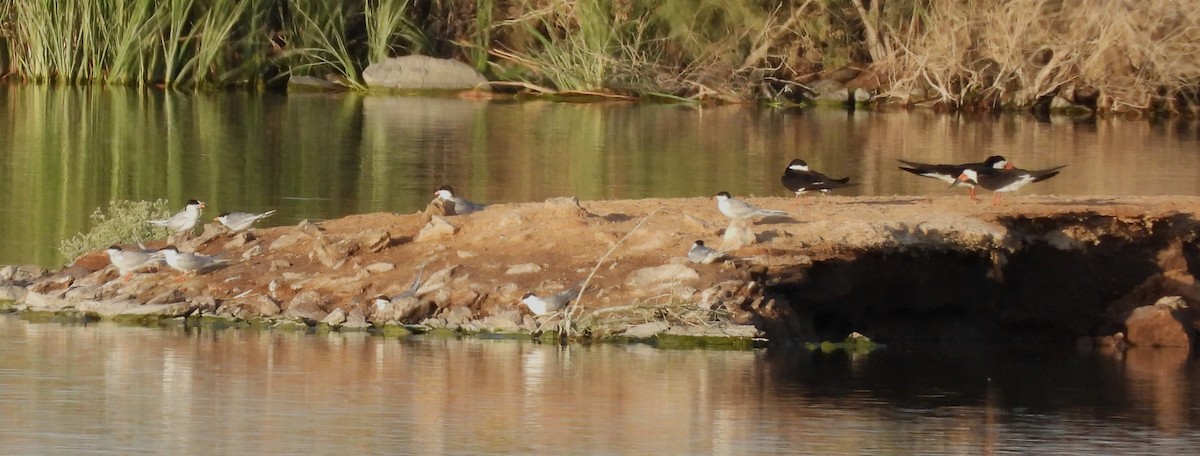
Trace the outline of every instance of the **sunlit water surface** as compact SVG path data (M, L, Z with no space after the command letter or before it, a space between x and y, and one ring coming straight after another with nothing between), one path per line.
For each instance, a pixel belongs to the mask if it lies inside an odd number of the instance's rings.
M1192 454L1200 443L1200 369L1182 353L1162 350L1131 351L1123 357L1046 348L991 350L985 348L889 349L858 357L774 349L747 351L659 350L644 345L556 346L509 340L395 339L356 334L311 335L251 330L148 329L101 324L87 327L27 323L10 315L0 317L0 454L478 454L483 453L598 454Z
M695 107L663 105L514 102L328 94L278 95L167 92L97 87L55 88L0 85L0 264L31 262L53 267L65 261L56 251L59 241L88 228L88 214L113 199L169 199L176 208L192 197L209 203L208 217L221 212L279 209L268 225L378 211L413 212L425 206L438 186L450 182L464 195L479 202L522 202L574 194L582 200L713 195L722 189L738 194L786 196L777 179L788 161L799 156L827 174L849 176L860 185L841 193L851 195L949 195L945 184L897 171L896 158L933 162L977 161L999 153L1027 169L1069 164L1060 177L1022 189L1022 194L1193 195L1200 193L1200 129L1194 121L1097 120L1080 122L1060 117L1044 124L1022 115L959 117L922 112L851 113L835 110L773 110L751 106Z

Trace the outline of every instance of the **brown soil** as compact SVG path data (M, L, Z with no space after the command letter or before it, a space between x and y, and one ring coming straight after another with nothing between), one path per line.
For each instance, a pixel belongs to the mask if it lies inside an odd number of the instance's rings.
M420 214L372 213L321 222L307 228L292 226L254 230L255 239L244 244L227 235L213 239L199 251L238 261L221 268L177 282L174 271L139 274L129 286L141 289L139 300L177 288L184 296L207 295L220 302L257 295L269 296L286 311L290 299L302 291L316 291L326 298L325 310L359 308L369 315L371 299L377 295L396 295L407 289L423 263L425 276L455 264L452 305L469 305L478 317L520 307L519 300L526 290L545 295L584 280L610 248L613 252L599 267L580 303L588 309L635 304L660 304L689 301L687 295L731 279L747 280L752 270L783 271L807 264L854 259L865 252L925 250L983 253L1015 249L1021 240L1012 234L1014 221L1067 220L1059 226L1046 226L1048 243L1060 235L1068 243L1094 243L1099 236L1121 235L1118 230L1076 222L1094 218L1109 224L1175 216L1193 219L1200 210L1200 197L1007 197L998 207L961 197L862 197L814 196L797 202L789 198L748 198L750 203L794 214L791 220L766 220L752 226L759 243L731 252L754 266L727 264L698 265L682 261L692 242L699 239L716 248L727 223L711 198L657 199L582 202L582 210L561 202L498 204L472 214L446 217L458 232L440 240L415 241L428 218ZM642 268L682 262L701 276L670 291L642 289L625 284L631 273ZM314 252L314 244L365 244L385 230L391 241L377 253L358 246L337 269L323 264ZM108 262L97 253L78 262L76 268L96 270ZM536 263L540 271L507 275L511 266ZM290 246L270 248L285 235L297 238ZM262 253L242 260L244 251L262 245ZM393 264L395 269L369 273L377 263Z

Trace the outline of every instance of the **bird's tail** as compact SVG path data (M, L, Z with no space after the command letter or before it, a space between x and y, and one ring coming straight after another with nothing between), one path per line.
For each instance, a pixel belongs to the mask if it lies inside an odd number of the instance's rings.
M1063 165L1041 170L1033 171L1029 172L1034 178L1033 182L1037 182L1045 180L1053 177L1060 173L1062 169L1068 165Z

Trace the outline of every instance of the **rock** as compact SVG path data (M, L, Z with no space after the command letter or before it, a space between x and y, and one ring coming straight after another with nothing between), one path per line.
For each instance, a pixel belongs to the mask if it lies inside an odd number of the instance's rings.
M298 223L296 227L299 232L310 238L314 239L322 236L325 230L320 226L305 219Z
M756 242L756 237L751 226L751 222L746 220L738 220L730 221L718 250L729 251L734 251L753 244Z
M376 262L378 263L373 263L365 267L365 270L372 273L380 273L390 271L395 269L395 265L391 263L381 262Z
M207 295L202 295L198 296L195 296L187 300L192 305L195 310L206 312L215 312L219 306L216 299Z
M73 307L70 302L56 295L42 293L30 290L24 297L23 303L31 310L48 311L59 311Z
M526 263L512 266L507 269L505 273L507 275L515 275L532 273L541 271L544 269L540 265L533 263Z
M164 292L147 301L146 304L161 304L181 302L185 301L187 299L179 289L172 289L171 290Z
M259 295L253 297L240 299L225 303L225 306L234 317L246 319L262 317L272 317L280 314L281 310L280 306L266 296Z
M562 210L573 216L583 218L594 216L590 212L583 208L576 197L572 196L570 197L556 197L545 200L544 203L549 208Z
M243 260L249 260L255 256L261 255L264 251L263 245L255 245L243 252L241 256Z
M73 284L75 280L73 276L66 274L59 274L59 275L42 280L35 283L28 290L40 293L48 293L57 290L65 290Z
M645 288L667 283L675 283L690 280L699 279L699 274L694 270L682 264L669 264L661 266L641 268L630 273L625 282L627 286L638 288Z
M149 304L130 307L118 313L117 315L151 315L160 316L166 318L172 318L190 315L195 309L192 304L185 302L176 302L178 303L158 304Z
M92 300L80 302L76 306L77 309L84 312L97 314L103 317L109 317L120 314L136 307L140 307L142 304L131 299L119 299L115 300Z
M478 255L475 252L460 250L456 252L457 256L462 259L472 258Z
M23 287L12 285L0 285L0 301L19 301L24 297L27 292L25 288Z
M457 232L459 228L441 216L433 215L430 220L420 231L414 239L417 242L424 242L440 240L451 237Z
M283 313L283 317L301 320L314 323L322 320L329 314L322 308L327 304L321 295L314 291L306 291L297 295L288 305Z
M668 323L660 321L652 321L631 327L624 331L621 335L627 337L638 339L646 339L652 337L669 329L671 327Z
M101 298L102 290L99 286L77 286L69 289L66 292L63 296L63 298L71 302L79 302L87 300L97 300Z
M362 73L364 83L372 89L407 90L468 90L483 87L487 82L486 78L473 68L461 62L418 55L402 56L383 60L385 61L370 64Z
M294 233L290 233L277 237L270 245L268 249L272 251L288 248L307 237L303 232L296 232Z
M27 285L32 283L37 280L42 279L51 275L50 271L35 265L20 265L14 270L10 279L8 279L19 285Z
M459 265L451 265L434 273L429 276L414 293L414 296L418 298L435 291L442 289L451 280L454 271Z
M386 248L391 244L391 236L389 232L381 230L373 230L360 235L357 239L360 249L367 252L372 253L380 252Z
M868 102L872 99L872 95L866 90L860 87L855 89L853 94L855 102L863 103Z
M346 314L345 321L341 323L341 331L361 331L370 328L372 325L368 323L365 315L361 309L354 309Z
M250 242L256 239L256 238L251 231L244 232L235 234L232 239L223 245L223 249L227 251L240 248L246 245Z
M515 332L520 331L523 324L523 315L517 310L513 309L499 312L484 319L483 324L488 327L494 332Z
M341 325L347 318L346 313L342 308L337 308L327 314L325 318L321 320L321 323L326 324L330 326L336 327Z
M346 261L348 257L356 253L359 248L359 244L350 240L333 238L329 236L319 236L313 242L313 247L308 257L315 259L327 267L334 269L339 269Z
M280 259L276 259L271 261L269 265L269 271L273 272L291 267L292 265L291 263L285 260Z
M1184 300L1178 296L1170 296L1159 299L1155 304L1134 309L1125 320L1126 332L1126 339L1132 346L1151 347L1191 347L1195 335L1190 323L1192 318L1191 311Z
M473 315L473 310L467 307L460 306L458 307L451 307L443 311L438 317L445 319L447 327L454 327L461 326L469 321Z
M754 338L764 336L763 332L753 325L746 325L729 325L723 328L722 327L722 332L729 337L746 338Z

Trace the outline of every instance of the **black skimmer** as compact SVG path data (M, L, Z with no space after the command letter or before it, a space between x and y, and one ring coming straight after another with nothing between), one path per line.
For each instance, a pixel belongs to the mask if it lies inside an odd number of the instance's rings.
M1063 165L1041 170L1003 169L965 169L954 183L951 183L951 187L964 183L977 185L993 192L993 205L999 204L1001 192L1013 192L1030 183L1043 181L1057 175L1067 165Z
M824 194L834 189L854 185L848 183L849 177L837 179L831 178L821 173L811 170L806 162L800 159L793 159L785 170L781 178L783 186L795 193L797 202L804 191L819 191Z
M933 178L952 184L957 182L961 185L967 186L969 191L969 197L972 201L976 200L975 184L962 182L958 180L963 171L969 169L978 171L989 169L1002 170L1015 168L1003 156L995 155L988 157L985 161L978 163L952 164L928 164L899 160L904 166L900 166L899 169L924 177Z

